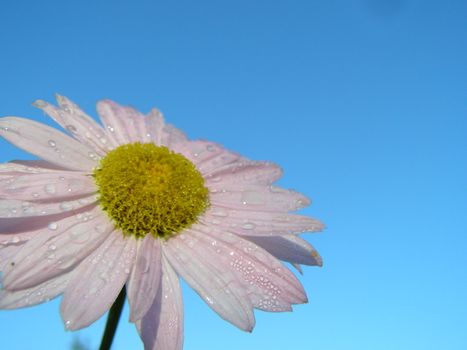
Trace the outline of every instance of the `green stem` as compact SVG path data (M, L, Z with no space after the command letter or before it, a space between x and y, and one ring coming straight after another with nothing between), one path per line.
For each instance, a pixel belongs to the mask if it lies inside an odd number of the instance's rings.
M113 341L120 317L123 307L126 295L125 286L123 287L114 303L109 311L104 332L99 350L110 350Z

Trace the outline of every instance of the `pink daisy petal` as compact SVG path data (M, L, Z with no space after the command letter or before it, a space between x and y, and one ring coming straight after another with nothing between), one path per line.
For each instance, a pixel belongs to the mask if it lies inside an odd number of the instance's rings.
M252 236L243 236L247 239L262 247L277 258L281 260L289 262L293 264L300 264L314 266L322 266L322 259L316 250L307 242L299 237L292 235L287 235L285 236L272 236L268 237Z
M26 241L22 241L18 239L13 240L15 241L7 241L6 244L0 243L0 271L4 271L7 265L11 262L13 257L22 249L22 247L27 240ZM2 289L1 285L3 284L3 280L0 284L1 289ZM1 277L0 280L2 279Z
M84 173L72 172L61 172L57 171L53 172L18 176L6 181L0 181L0 198L30 201L44 200L49 199L61 200L72 197L77 198L91 195L97 191L95 183L90 176L85 176Z
M67 171L65 169L57 167L53 164L45 161L37 160L23 161L25 160L16 160L8 163L4 163L0 164L0 179L10 176L14 176L32 174L36 174L49 173L56 170ZM51 167L55 167L58 169L51 169Z
M145 119L146 129L153 143L159 146L163 145L162 143L164 130L163 132L165 122L162 113L157 109L153 108L149 113Z
M46 228L47 226L55 223L68 217L75 215L79 218L83 217L84 213L94 208L97 205L89 205L76 210L66 211L59 213L50 215L36 216L12 217L4 218L0 218L0 228L1 226L0 238L6 236L10 236L12 237L25 234L31 231L35 231Z
M160 240L154 239L151 235L147 235L142 241L138 249L136 259L127 286L127 292L130 305L130 321L135 322L140 319L146 314L153 303L154 299L158 293L161 279L161 249Z
M290 305L308 302L305 292L296 277L273 256L255 244L236 235L215 230L209 228L202 225L196 225L188 231L197 239L198 249L212 261L217 261L218 265L224 269L233 270L247 292L253 304L257 308L268 311L286 311L291 309Z
M96 164L96 155L92 149L53 128L31 120L15 117L5 117L0 119L0 135L18 147L45 160L57 165L73 170L90 171Z
M10 162L12 163L22 165L29 169L34 169L39 170L36 172L59 171L67 171L68 169L59 166L43 160L14 160Z
M41 109L62 127L66 130L77 140L86 145L98 155L103 156L107 151L109 146L111 146L108 139L106 138L104 129L93 119L85 113L74 103L67 98L57 94L56 97L60 107L56 107L42 100L37 100L33 105Z
M165 124L164 119L162 113L158 109L154 108L149 113L146 118L146 129L148 134L150 138L156 145L160 146L164 146L172 148L178 144L186 142L186 137L184 133L170 124Z
M213 157L199 165L198 166L199 171L203 174L207 174L210 173L216 169L217 169L226 165L231 164L239 159L239 155L235 153L227 151L221 152L223 153Z
M14 291L0 290L0 309L13 309L32 306L38 304L49 301L56 297L64 291L69 279L70 275L71 274L67 273L48 280L34 287L18 291Z
M65 212L69 212L83 208L95 204L97 200L95 195L91 195L75 200L67 200L60 202L37 202L17 200L0 199L0 218L8 218L31 217L43 216L55 214L59 214Z
M97 208L78 219L73 216L53 224L47 228L36 233L36 237L26 243L23 247L12 259L11 263L5 267L3 282L6 289L13 290L30 288L47 280L71 270L100 245L113 230L113 225L100 212Z
M185 134L180 130L170 124L165 124L163 130L161 144L166 146L169 147L173 147L178 144L181 143L185 142L187 140Z
M162 259L162 274L161 287L150 308L144 317L136 323L138 331L143 341L146 350L181 350L183 346L183 312L182 295L179 283L178 277L164 256Z
M107 237L106 241L89 255L78 267L73 270L70 281L67 286L61 304L61 313L67 329L72 330L78 330L91 324L103 315L112 305L127 280L133 264L136 251L136 241L131 238L124 238L119 232L114 232Z
M177 148L177 151L189 159L195 164L202 174L205 174L211 172L215 169L222 167L239 159L239 155L235 153L225 150L222 146L212 142L204 141L190 141Z
M98 112L106 128L108 136L114 141L114 144L119 145L141 141L145 142L147 139L147 135L144 117L143 114L130 107L120 105L110 100L102 100L104 101L99 101L97 106Z
M211 308L223 318L243 330L252 332L255 322L251 304L244 288L238 281L233 270L229 269L223 269L218 265L218 261L209 259L204 248L204 244L200 243L198 239L194 238L192 234L183 233L166 242L163 247L164 254L176 271L200 296L207 304Z
M7 231L3 232L0 233L0 246L9 246L13 245L17 246L23 244L32 239L37 232L32 230L30 231L23 232L17 233L8 233ZM2 222L0 218L0 226L3 230L4 225L2 225Z
M308 206L311 202L303 195L294 191L272 186L268 187L262 186L254 186L252 185L244 189L234 190L222 190L218 192L211 192L211 205L233 209L249 211L272 211L281 212L294 211Z
M207 185L210 189L219 190L233 186L240 186L246 184L260 184L269 185L271 184L282 176L282 170L278 165L268 162L256 162L249 161L245 162L235 162L215 169L207 174Z
M225 230L241 235L257 235L261 236L280 235L284 235L297 233L321 231L324 227L322 223L310 217L294 214L272 212L250 211L238 210L215 207L212 207L198 220L206 225L215 225L220 227Z

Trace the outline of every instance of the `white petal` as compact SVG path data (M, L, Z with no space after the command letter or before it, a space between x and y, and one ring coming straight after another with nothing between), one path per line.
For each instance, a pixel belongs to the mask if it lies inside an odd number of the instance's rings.
M228 189L232 188L236 188L245 184L260 184L269 185L271 184L282 176L282 169L276 164L268 162L260 162L247 161L243 162L235 162L216 169L206 174L207 186L213 189L220 189L224 188Z
M42 160L15 160L8 163L4 163L0 164L0 177L4 177L10 175L15 176L19 175L36 174L49 173L56 170L63 171L67 171L63 168Z
M204 141L189 141L182 145L184 146L176 149L195 164L202 174L208 174L215 169L220 168L239 159L240 155L226 150L222 146L212 142Z
M91 195L75 200L66 200L58 202L37 202L17 200L0 199L0 218L11 218L30 217L34 217L71 212L94 204L97 200L95 195Z
M182 295L179 283L178 277L164 256L162 259L162 276L161 287L150 308L144 317L136 323L138 331L143 341L146 350L181 350L183 347L183 310Z
M158 109L154 108L150 112L145 119L146 127L148 133L153 142L158 146L162 146L163 132L164 127L165 123L162 113Z
M103 315L112 305L127 280L133 264L136 250L136 241L132 238L125 238L117 231L110 234L104 243L82 262L73 272L64 294L61 305L61 314L67 329L72 330L78 330L91 324Z
M34 305L49 301L56 297L64 291L69 279L69 273L66 273L54 278L32 288L12 292L5 290L0 290L0 309L13 309L31 306Z
M122 106L110 100L98 101L97 109L102 121L106 127L107 135L118 145L137 142L146 142L147 138L144 115L133 108L125 106Z
M223 229L241 235L283 235L307 232L314 232L322 230L324 226L321 222L309 217L300 215L274 212L263 212L257 211L237 210L211 206L198 220L207 225L217 225Z
M28 119L13 117L0 118L0 135L18 147L45 160L55 164L69 169L87 171L91 170L96 164L95 154L93 150L59 131L48 126Z
M0 181L0 198L30 201L49 199L63 200L70 197L79 197L88 196L96 192L97 190L94 180L89 176L85 176L84 173L70 172L50 171L49 173L45 173L17 176L6 181Z
M128 298L130 305L130 321L135 322L143 317L148 311L152 304L154 299L158 293L161 279L161 248L159 239L154 239L149 233L142 241L138 249L136 259L127 286Z
M13 258L12 263L5 267L3 282L6 289L15 290L30 288L47 280L71 270L98 247L106 238L113 229L113 225L98 208L97 208L78 219L74 216L53 224L41 232L37 232L34 239L29 240L19 252Z
M83 216L86 211L92 210L95 206L90 205L77 210L69 211L65 211L61 213L51 215L18 217L4 218L0 218L0 244L1 244L3 236L10 236L12 237L20 234L22 235L32 231L37 231L46 228L49 224L57 222L73 215L77 215L78 217Z
M200 296L207 304L224 319L230 322L242 330L249 331L253 329L255 322L251 304L243 286L239 283L233 271L225 269L218 265L216 261L210 260L205 254L204 244L198 242L200 241L189 234L184 233L172 238L163 245L163 250L164 254L176 271Z
M29 231L17 233L10 233L4 232L2 227L2 229L1 228L0 239L0 246L16 246L24 244L32 238L33 238L37 231ZM2 226L1 225L1 220L0 223L0 229Z
M240 190L225 190L211 193L210 197L212 205L228 208L240 210L269 211L277 212L292 211L306 207L310 204L310 200L300 193L272 186L250 186Z
M306 241L294 235L288 235L284 236L272 236L268 237L252 236L243 236L247 239L262 247L277 258L281 260L289 262L293 264L301 264L313 266L322 266L322 259L316 250Z
M291 309L291 304L307 302L306 294L302 286L295 276L274 257L258 246L234 234L213 230L202 225L195 225L188 231L199 240L198 247L209 260L215 261L218 266L224 270L231 270L242 284L254 306L260 309L268 311L287 311Z
M171 148L180 143L184 143L187 139L184 133L170 124L165 124L164 119L162 113L158 109L154 108L149 113L146 118L146 127L147 133L151 139L156 145L160 146L162 145Z
M15 240L10 241L6 244L1 244L0 247L0 271L3 272L8 264L10 264L14 256L21 250L23 245L24 245L25 241L19 241L19 238L15 238ZM0 284L0 290L1 288L1 284L2 286L3 282L2 280ZM0 280L2 279L1 277Z
M93 119L81 110L77 105L67 98L57 94L56 97L60 107L60 109L42 100L37 100L33 105L41 109L47 114L56 122L71 134L73 137L93 150L96 154L101 156L105 154L111 145L109 141L105 136L104 129Z

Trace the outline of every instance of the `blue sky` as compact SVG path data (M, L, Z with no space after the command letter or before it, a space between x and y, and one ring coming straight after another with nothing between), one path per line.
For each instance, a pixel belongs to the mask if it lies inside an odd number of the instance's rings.
M426 0L284 1L27 1L3 2L0 6L0 116L17 115L51 123L43 114L30 105L37 97L51 101L55 92L68 96L95 116L95 101L107 97L147 112L153 105L163 110L168 121L183 129L192 138L211 139L250 158L277 161L286 171L279 184L306 193L314 203L302 213L321 219L328 226L324 233L304 235L324 257L324 268L305 268L301 279L309 294L309 304L297 306L293 313L273 314L257 312L257 326L252 334L243 333L216 316L187 286L183 285L185 312L185 349L314 349L325 350L446 349L467 349L467 280L466 167L467 141L467 2ZM77 333L64 332L58 311L59 299L34 308L0 312L0 344L3 349L67 349L75 336L97 349L105 320ZM113 350L143 349L126 309L120 324ZM31 157L0 139L0 162Z

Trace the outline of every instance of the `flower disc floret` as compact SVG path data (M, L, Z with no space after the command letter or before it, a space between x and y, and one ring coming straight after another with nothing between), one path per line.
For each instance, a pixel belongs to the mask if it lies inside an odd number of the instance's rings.
M199 215L203 213L209 205L208 189L204 185L204 179L193 163L182 155L174 152L165 147L149 143L133 143L121 146L109 152L100 162L93 175L98 188L99 202L102 208L109 216L117 227L121 229L125 235L131 235L137 237L144 237L149 233L156 238L170 238L196 222Z

